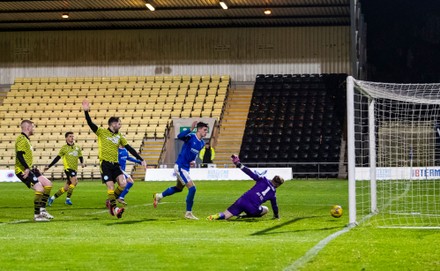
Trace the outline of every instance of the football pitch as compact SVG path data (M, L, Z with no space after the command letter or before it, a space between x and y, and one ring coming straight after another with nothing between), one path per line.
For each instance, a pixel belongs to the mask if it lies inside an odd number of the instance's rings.
M20 183L0 183L0 270L251 270L440 270L440 253L438 246L440 231L434 230L382 229L364 225L347 230L344 226L348 223L347 196L347 182L342 180L300 180L288 181L278 189L277 195L281 218L273 221L270 202L266 204L271 211L267 217L256 219L242 219L227 221L206 221L207 216L224 210L253 185L253 181L199 181L193 210L199 221L184 220L186 189L181 193L165 198L155 210L151 201L153 192L161 192L174 182L136 182L126 199L129 204L122 219L111 217L105 207L106 187L98 181L82 181L75 190L72 199L74 206L64 206L65 195L56 200L48 210L55 218L52 222L33 223L33 193ZM329 213L330 207L335 204L342 205L346 214L336 220ZM52 195L63 183L57 180L54 184Z

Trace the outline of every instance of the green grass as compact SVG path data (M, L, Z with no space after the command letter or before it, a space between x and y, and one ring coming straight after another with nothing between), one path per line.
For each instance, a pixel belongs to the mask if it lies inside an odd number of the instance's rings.
M105 186L98 182L81 182L72 196L73 206L64 206L64 196L56 200L53 206L47 209L56 219L47 223L32 223L32 203L33 193L20 183L0 183L0 270L252 270L283 270L302 257L320 241L344 228L348 221L347 210L347 185L346 181L330 180L326 181L288 181L277 191L281 220L272 220L270 216L258 219L223 221L205 221L208 215L224 210L252 185L251 181L198 182L194 210L194 214L199 217L200 221L190 221L183 219L185 204L186 191L167 198L155 210L151 204L152 192L162 191L174 183L170 182L137 182L126 199L129 205L123 218L119 220L110 216L104 206L106 195ZM440 265L440 253L437 247L440 232L435 230L417 230L383 229L366 226L360 226L334 239L309 261L303 264L301 270L437 270ZM328 211L334 203L345 207L345 215L339 219L332 218ZM55 182L53 192L61 186L62 182Z

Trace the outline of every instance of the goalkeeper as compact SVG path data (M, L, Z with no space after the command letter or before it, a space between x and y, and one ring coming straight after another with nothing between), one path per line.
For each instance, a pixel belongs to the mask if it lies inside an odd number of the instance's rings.
M232 155L232 162L245 173L254 180L257 181L255 185L245 193L233 204L225 211L214 215L211 215L206 219L211 220L217 220L228 219L234 216L245 217L261 217L268 213L268 207L261 205L265 202L269 200L271 203L274 214L274 218L279 218L277 201L276 198L276 189L284 183L284 179L276 175L272 180L268 180L266 177L257 175L248 168L242 165L237 155ZM244 212L246 215L239 215Z

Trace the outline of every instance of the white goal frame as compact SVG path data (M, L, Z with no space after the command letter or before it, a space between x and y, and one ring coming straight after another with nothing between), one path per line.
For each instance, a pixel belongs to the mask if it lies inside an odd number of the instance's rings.
M382 198L378 209L378 187L377 170L381 170L378 165L378 161L377 148L381 149L376 143L376 139L381 136L380 132L376 131L375 112L376 103L377 99L388 99L391 101L403 101L418 104L440 105L440 84L414 84L413 89L411 84L382 84L390 87L389 93L386 93L386 98L380 91L376 92L374 88L367 91L360 87L364 83L370 84L374 86L374 82L358 81L350 76L347 79L347 146L348 168L348 182L349 226L357 225L372 218L377 214L380 214L384 205L383 198ZM361 93L369 93L363 97L369 101L363 106L369 110L362 113L368 116L368 131L368 150L368 167L364 169L364 175L368 177L368 197L365 201L369 209L369 214L358 214L357 186L359 182L356 178L359 174L359 168L356 168L356 148L360 142L356 142L356 116L355 95ZM411 220L408 224L403 223L399 225L383 225L387 227L412 228L440 228L440 218L433 218L433 225L421 226L417 224L411 226ZM425 87L431 90L431 94L422 93L422 88L419 95L417 94L420 87ZM397 182L402 180L409 183L412 183L411 177L408 178L404 177L401 179L396 178ZM381 126L382 131L392 131L393 125L400 125L395 122L387 130ZM413 165L412 158L412 145L409 161L411 171ZM440 131L437 127L436 129L440 137ZM440 217L440 212L434 214ZM404 95L411 91L411 95ZM431 133L435 133L434 127ZM411 90L406 92L409 88ZM437 192L433 194L436 196ZM438 92L434 91L438 89Z

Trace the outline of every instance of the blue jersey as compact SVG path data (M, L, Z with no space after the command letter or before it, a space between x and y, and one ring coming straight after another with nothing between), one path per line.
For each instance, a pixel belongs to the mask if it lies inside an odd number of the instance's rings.
M191 161L195 161L200 151L204 146L205 144L203 140L197 138L196 134L192 133L189 129L184 131L183 131L178 135L178 139L179 139L185 142L177 159L176 163L181 169L189 170Z
M126 164L127 160L138 164L141 164L141 161L138 160L129 156L128 151L124 148L119 148L118 151L118 162L120 166L120 167L124 172L126 168Z
M256 174L246 167L243 166L241 170L257 182L252 188L243 194L240 198L249 204L253 206L259 206L263 203L269 200L270 201L275 215L278 215L278 208L276 198L276 188L272 184L270 180L263 176Z

